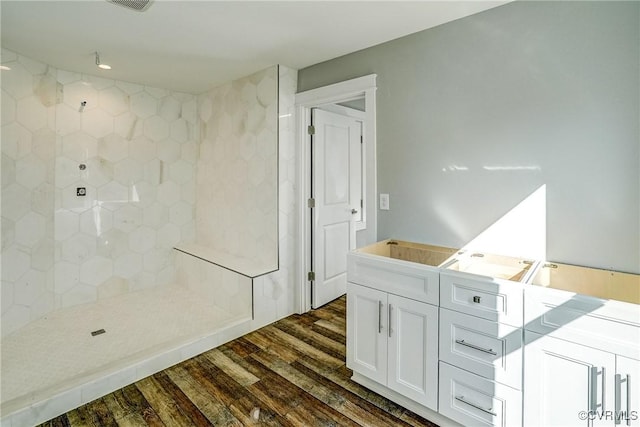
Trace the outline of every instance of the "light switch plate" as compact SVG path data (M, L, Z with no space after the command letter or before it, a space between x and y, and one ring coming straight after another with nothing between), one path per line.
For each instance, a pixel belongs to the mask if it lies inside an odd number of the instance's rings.
M390 209L389 200L389 194L385 193L380 193L380 198L379 202L380 210L388 210Z

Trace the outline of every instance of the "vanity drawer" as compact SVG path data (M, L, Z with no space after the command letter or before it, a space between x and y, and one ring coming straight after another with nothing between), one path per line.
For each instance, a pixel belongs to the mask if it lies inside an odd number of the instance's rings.
M461 273L449 272L442 272L440 276L440 306L452 310L480 317L491 321L503 323L522 328L523 322L523 287L521 283L481 276L474 276Z
M477 374L488 379L502 383L520 390L522 386L522 329L486 320L441 308L440 317L439 358L443 361Z
M440 361L439 398L439 412L443 415L464 425L471 425L515 427L522 425L522 392L499 383L486 379Z
M439 299L439 270L435 267L389 258L366 256L351 252L347 257L348 264L347 277L350 282L391 293L434 305L438 305Z

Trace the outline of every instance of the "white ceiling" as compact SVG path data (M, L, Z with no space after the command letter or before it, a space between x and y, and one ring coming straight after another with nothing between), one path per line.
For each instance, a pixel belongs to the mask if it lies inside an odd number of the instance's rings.
M298 69L435 26L506 3L506 1L275 1L180 1L156 0L146 12L137 12L99 0L69 1L14 1L2 0L0 4L2 46L62 69L192 93L201 93L216 86L276 64ZM93 52L100 51L101 61L114 67L109 72L96 69Z

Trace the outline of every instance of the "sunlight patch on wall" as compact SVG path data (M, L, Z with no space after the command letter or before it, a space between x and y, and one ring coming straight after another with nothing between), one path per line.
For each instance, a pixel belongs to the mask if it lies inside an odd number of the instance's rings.
M471 251L498 254L534 259L546 259L546 185L542 185L535 191L462 248Z

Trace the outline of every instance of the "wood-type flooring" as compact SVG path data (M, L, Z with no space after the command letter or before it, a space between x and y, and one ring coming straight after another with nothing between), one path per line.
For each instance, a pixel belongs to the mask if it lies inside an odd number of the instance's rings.
M346 298L342 297L318 309L302 315L293 315L223 345L137 382L42 424L48 426L254 426L436 426L423 418L350 380L351 372L345 365Z

